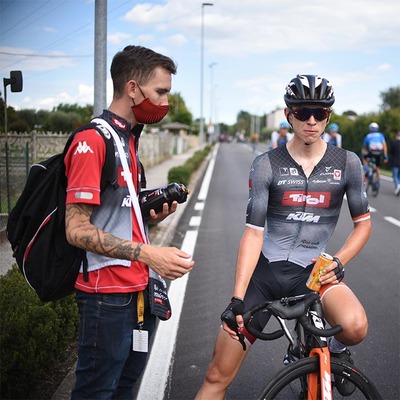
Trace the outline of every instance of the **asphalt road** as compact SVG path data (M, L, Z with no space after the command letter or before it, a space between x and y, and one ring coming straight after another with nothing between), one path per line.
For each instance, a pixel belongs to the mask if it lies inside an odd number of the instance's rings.
M220 326L219 316L227 304L232 294L237 249L244 226L249 168L254 157L249 145L240 143L223 144L219 146L210 176L210 182L204 202L198 192L193 193L177 230L173 244L180 247L187 231L196 231L193 255L197 265L183 285L181 307L176 307L174 322L161 332L165 342L171 346L171 355L164 356L156 340L152 351L153 359L145 373L142 388L153 386L152 377L157 382L166 378L165 396L147 391L141 398L181 400L193 399L203 380L206 369L211 359L215 338ZM351 349L356 366L373 380L385 400L396 400L400 398L399 387L399 327L400 318L399 283L400 207L399 198L394 196L391 180L383 180L379 197L370 199L372 210L373 233L369 242L360 255L347 266L345 280L359 297L367 311L369 322L369 333L363 343ZM282 366L282 360L288 343L283 338L272 342L257 341L228 392L226 400L237 399L249 400L255 399L260 390ZM329 244L327 251L333 253L339 248L353 227L345 201L336 231ZM166 367L164 375L156 369L160 366ZM175 328L176 333L169 336Z

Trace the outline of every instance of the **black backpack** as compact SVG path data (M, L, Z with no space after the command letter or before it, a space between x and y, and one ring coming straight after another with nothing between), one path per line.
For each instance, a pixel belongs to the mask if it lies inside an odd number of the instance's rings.
M76 133L88 129L96 129L106 142L106 157L102 172L101 190L104 190L107 186L116 182L115 169L115 151L112 136L96 124L90 123L74 131L69 138L63 152L31 167L26 184L20 197L10 213L7 224L7 236L12 248L18 266L30 286L34 289L41 300L45 302L61 299L72 293L80 267L83 262L85 276L87 277L87 260L85 251L71 245L67 241L65 231L65 208L67 180L65 174L64 157Z

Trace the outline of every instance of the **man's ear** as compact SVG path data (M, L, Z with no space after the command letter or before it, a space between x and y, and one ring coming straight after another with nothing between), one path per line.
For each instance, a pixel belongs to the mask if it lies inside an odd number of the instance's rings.
M127 93L131 98L135 98L136 94L137 84L135 80L130 80L126 83L125 88Z
M287 121L290 125L293 130L293 127L289 117L290 117L290 113L291 115L289 108L285 108L284 111L285 116Z

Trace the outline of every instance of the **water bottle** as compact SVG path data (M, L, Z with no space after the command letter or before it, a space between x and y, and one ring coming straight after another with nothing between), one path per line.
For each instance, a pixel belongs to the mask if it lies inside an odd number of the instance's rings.
M150 219L150 210L153 209L157 213L162 211L164 203L168 203L169 207L173 203L171 202L176 201L179 203L184 203L187 199L187 197L190 192L183 184L173 183L167 184L167 186L152 190L144 191L140 192L139 197L139 203L141 208L142 214L144 219Z

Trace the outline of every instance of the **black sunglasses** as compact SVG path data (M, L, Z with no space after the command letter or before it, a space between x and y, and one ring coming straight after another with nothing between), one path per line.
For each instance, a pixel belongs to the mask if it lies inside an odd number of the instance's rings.
M332 111L328 108L292 108L294 109L290 109L290 110L293 114L295 118L301 121L306 121L313 115L316 120L321 121L328 118L331 112Z

